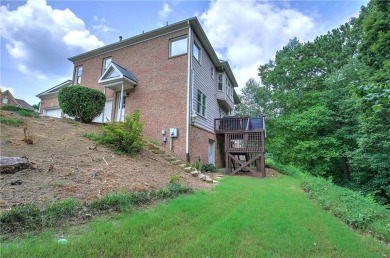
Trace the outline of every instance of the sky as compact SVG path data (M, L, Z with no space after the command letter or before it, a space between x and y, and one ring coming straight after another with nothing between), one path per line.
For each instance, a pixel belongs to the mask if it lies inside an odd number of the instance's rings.
M257 75L258 67L274 58L277 51L287 44L290 39L296 37L302 42L313 41L316 36L322 35L348 21L353 17L358 17L361 5L366 5L368 1L353 0L337 1L328 0L322 1L307 0L303 1L295 1L281 0L277 1L231 0L193 1L183 0L161 1L131 1L127 0L117 1L76 0L60 1L33 0L23 1L1 1L0 12L1 61L0 86L2 90L10 90L15 98L23 99L32 105L38 104L39 100L36 95L67 80L72 78L73 65L68 58L118 41L120 35L124 39L170 24L196 16L199 20L217 54L221 59L228 60L239 86L236 90L239 95L249 78L260 79Z

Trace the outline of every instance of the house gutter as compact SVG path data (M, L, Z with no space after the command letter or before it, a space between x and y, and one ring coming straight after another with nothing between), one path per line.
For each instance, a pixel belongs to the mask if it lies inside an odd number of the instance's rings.
M191 60L192 60L191 50L192 34L192 30L190 22L188 20L188 27L189 25L188 34L188 69L187 76L188 74L187 81L187 107L186 136L186 162L190 162L189 147L189 136L191 117L190 102L191 104L191 93L190 95L191 89L191 72L192 64Z

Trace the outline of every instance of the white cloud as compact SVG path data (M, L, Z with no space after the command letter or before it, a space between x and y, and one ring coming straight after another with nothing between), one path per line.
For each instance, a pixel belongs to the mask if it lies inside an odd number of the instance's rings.
M62 10L54 9L47 4L45 0L28 0L26 4L18 7L16 10L9 10L9 6L0 6L0 33L2 40L6 40L6 47L9 54L14 60L19 71L36 79L43 79L50 75L63 75L62 73L66 67L71 65L66 59L71 56L77 54L103 46L105 44L86 29L84 22L79 18L69 9Z
M109 22L103 17L104 18L100 18L96 16L94 16L93 20L94 24L92 27L95 32L98 33L103 33L112 32L116 30L109 26Z
M166 19L172 11L172 10L167 3L164 3L162 8L159 12L159 17L163 19Z
M15 92L15 89L11 87L0 86L1 91L4 92L7 90L10 91L13 96L14 96Z
M241 89L250 77L254 78L258 78L257 74L259 65L266 63L271 59L273 59L276 52L288 43L289 39L296 37L301 41L306 41L311 39L318 34L319 29L313 18L305 15L294 9L288 9L287 5L284 9L274 6L269 2L257 2L253 0L243 1L217 1L211 2L207 11L200 15L200 20L208 37L214 47L219 53L223 53L224 58L228 60L233 70L239 85Z
M158 15L158 21L157 25L160 27L165 25L166 22L168 22L168 18L169 16L173 11L170 6L166 3L163 3L162 9L159 10Z

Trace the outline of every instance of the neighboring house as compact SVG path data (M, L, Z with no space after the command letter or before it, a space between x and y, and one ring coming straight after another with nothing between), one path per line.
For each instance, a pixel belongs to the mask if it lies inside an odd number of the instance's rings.
M19 107L33 111L36 111L36 109L30 105L25 101L21 99L14 98L10 91L6 90L1 95L1 100L0 104L1 106L8 105Z
M106 106L103 113L94 121L98 122L115 121L122 121L125 115L132 113L136 108L141 110L141 120L145 122L143 134L144 138L159 141L164 148L183 160L194 162L222 164L221 155L224 156L222 145L223 137L218 139L214 131L214 119L234 114L234 106L239 100L234 88L237 87L237 82L227 61L219 60L197 18L192 18L126 39L117 42L70 58L74 65L73 84L87 86L104 92L107 98ZM59 106L54 99L46 98L41 94L43 113L51 107Z
M41 103L39 112L42 114L53 117L55 117L59 118L63 116L62 111L59 105L58 98L58 94L59 90L63 88L74 84L73 83L70 79L64 82L45 91L35 96L41 99Z

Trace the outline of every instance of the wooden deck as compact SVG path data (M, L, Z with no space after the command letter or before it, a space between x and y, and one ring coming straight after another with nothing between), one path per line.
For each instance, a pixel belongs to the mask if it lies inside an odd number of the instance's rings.
M226 167L226 173L235 174L240 171L248 171L257 176L265 177L265 164L264 157L265 135L265 131L263 127L264 121L263 117L256 118L242 117L244 118L230 117L227 117L219 119L215 119L214 124L215 133L224 135L224 143Z

